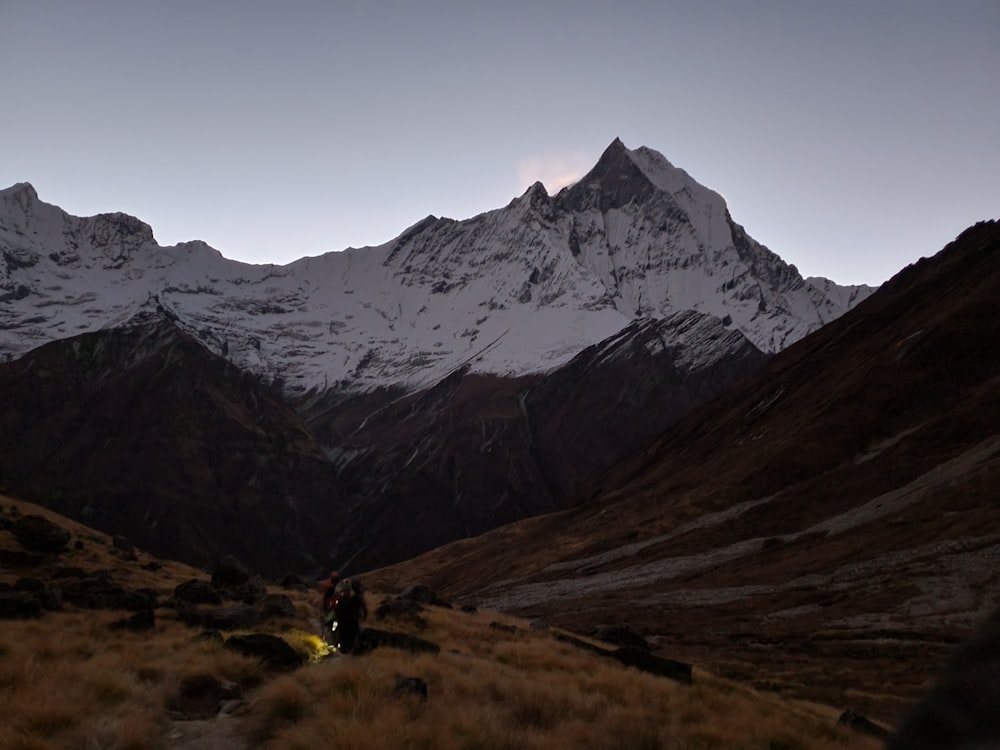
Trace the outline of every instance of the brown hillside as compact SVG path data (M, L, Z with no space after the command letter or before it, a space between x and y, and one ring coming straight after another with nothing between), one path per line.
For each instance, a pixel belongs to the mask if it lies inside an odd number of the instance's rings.
M376 572L372 580L383 588L419 579L451 596L584 631L603 624L627 622L646 632L663 654L705 663L716 671L790 694L855 708L892 722L930 679L947 653L1000 601L1000 348L1000 226L990 221L971 228L937 255L907 268L856 309L776 357L762 374L677 423L636 459L613 468L583 507L521 523L446 547L406 564Z

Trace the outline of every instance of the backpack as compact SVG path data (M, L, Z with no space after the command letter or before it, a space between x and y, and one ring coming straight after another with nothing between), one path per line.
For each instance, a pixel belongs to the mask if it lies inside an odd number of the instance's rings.
M351 580L348 578L340 581L337 585L335 591L335 596L336 600L341 601L348 599L353 595L353 589Z

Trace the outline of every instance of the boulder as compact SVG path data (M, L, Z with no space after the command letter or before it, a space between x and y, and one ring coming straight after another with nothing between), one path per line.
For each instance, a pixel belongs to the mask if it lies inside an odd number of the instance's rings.
M42 606L37 598L29 594L10 591L0 591L0 619L21 619L41 616L43 611Z
M621 647L629 646L650 652L650 645L642 633L630 625L621 624L603 626L596 629L592 635L595 639Z
M90 609L119 609L137 612L142 610L153 609L157 606L157 594L153 589L130 590L114 584L109 577L99 571L82 580L65 582L62 586L62 599L74 605Z
M363 653L385 647L396 648L413 652L419 652L440 653L440 646L434 643L412 635L382 630L367 627L362 629L355 653Z
M266 620L276 618L292 618L296 616L297 612L294 605L288 597L282 594L267 594L259 605L259 610L261 618Z
M212 585L218 588L232 588L240 586L246 583L250 578L250 573L246 567L233 555L227 555L220 560L216 565L211 577Z
M254 607L247 605L242 605L231 607L222 607L200 610L197 624L205 628L230 631L250 628L259 624L261 620L260 612Z
M223 592L225 597L231 599L240 601L246 604L253 604L262 601L267 594L266 587L262 578L258 575L254 575L242 584L238 586L228 588Z
M61 551L69 543L71 536L69 531L41 516L31 515L21 517L12 524L11 530L20 545L30 552L43 553L55 553Z
M176 586L173 593L174 598L179 601L197 604L210 604L217 605L221 604L221 598L218 592L209 581L195 579L191 579Z
M278 670L291 670L300 666L303 662L303 657L281 638L277 636L266 634L233 635L225 641L224 648L235 651L249 657L259 658L270 668Z
M635 647L627 646L616 649L610 655L626 666L633 666L645 672L664 677L686 684L692 684L692 664L661 657Z
M657 656L639 648L627 646L612 650L604 648L566 633L557 632L553 634L557 640L568 643L593 653L612 658L627 666L632 666L640 670L659 676L666 677L685 684L691 684L693 680L691 664Z

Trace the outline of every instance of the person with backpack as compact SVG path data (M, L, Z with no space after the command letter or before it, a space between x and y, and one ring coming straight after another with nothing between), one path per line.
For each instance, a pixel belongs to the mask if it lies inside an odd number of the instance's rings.
M345 578L337 583L333 608L337 625L334 635L335 644L342 653L350 653L356 650L361 627L361 621L367 618L368 610L360 580L356 579Z
M327 578L318 583L318 588L321 594L321 608L320 631L325 641L333 645L332 633L336 628L336 613L337 587L341 580L338 572L334 569Z

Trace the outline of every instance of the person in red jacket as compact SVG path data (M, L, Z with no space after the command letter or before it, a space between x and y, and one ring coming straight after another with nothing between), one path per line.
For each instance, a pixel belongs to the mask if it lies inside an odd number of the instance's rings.
M338 571L333 570L326 579L318 582L317 587L321 596L321 610L320 627L324 640L332 644L331 634L336 625L336 614L335 610L336 600L336 589L341 580Z

